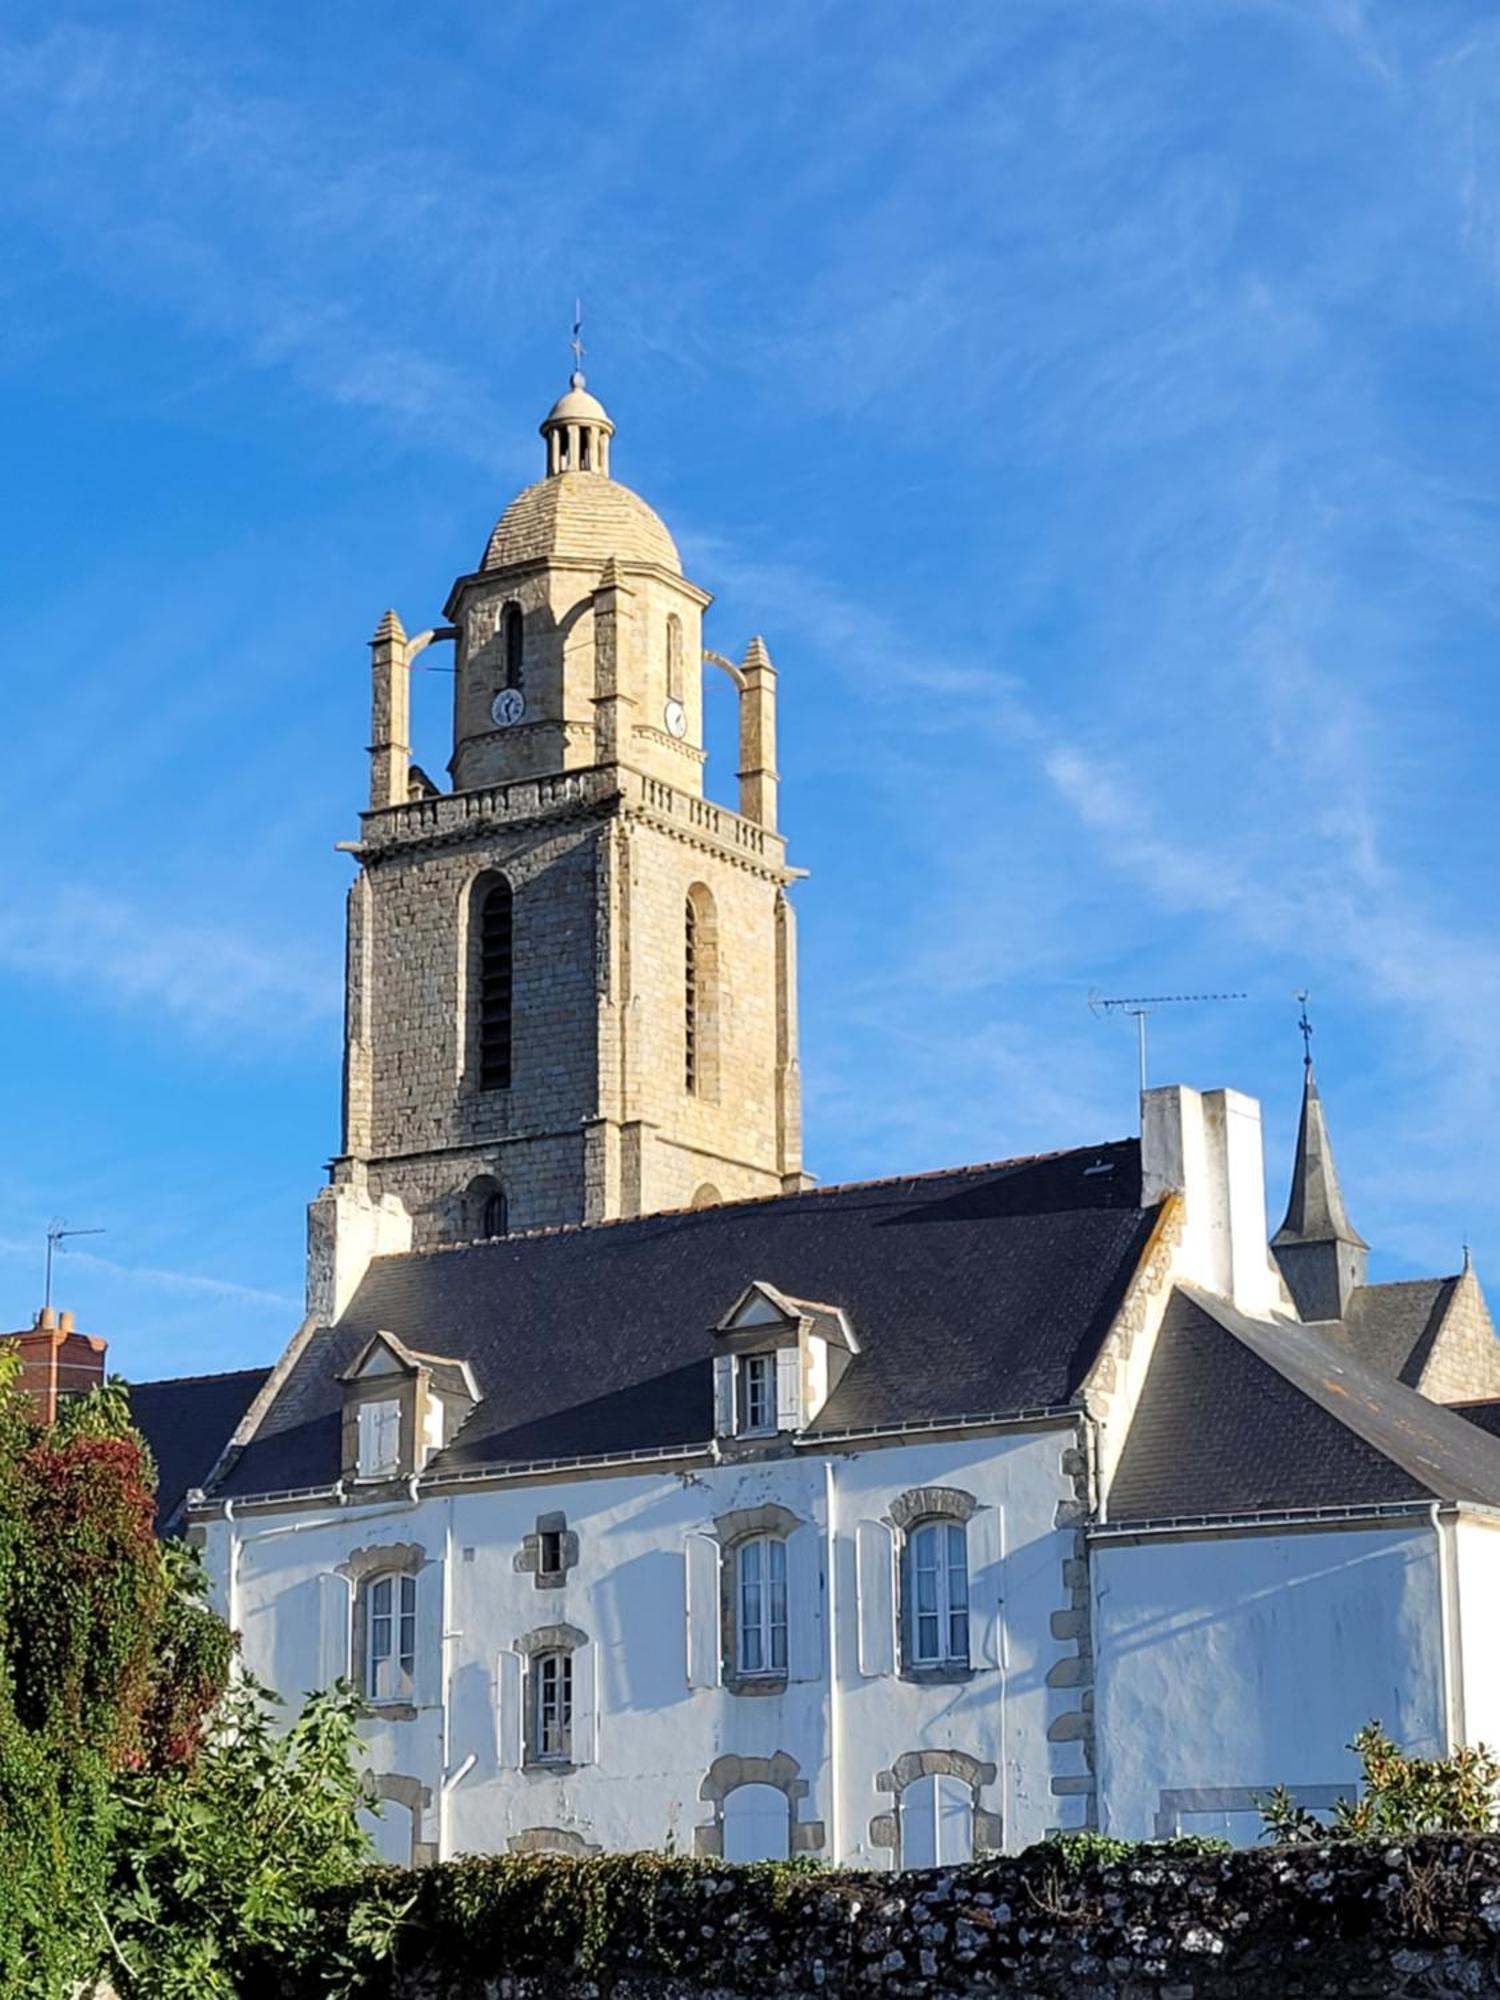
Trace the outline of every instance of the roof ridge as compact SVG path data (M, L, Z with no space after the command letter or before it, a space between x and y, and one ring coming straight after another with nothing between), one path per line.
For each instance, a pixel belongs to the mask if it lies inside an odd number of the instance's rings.
M433 1245L422 1251L387 1252L371 1261L379 1262L388 1257L440 1254L467 1250L484 1245L520 1242L624 1227L684 1216L718 1214L730 1209L762 1207L774 1202L824 1197L906 1184L994 1172L1005 1168L1035 1165L1076 1154L1099 1153L1140 1143L1128 1136L1090 1144L1059 1148L1007 1158L828 1184L761 1195L751 1195L700 1206L688 1205L589 1221L554 1224L508 1231L503 1237L465 1239L451 1243Z
M125 1378L126 1391L136 1389L224 1381L255 1375L268 1376L275 1364L267 1363L239 1369L161 1378L153 1378L137 1381Z

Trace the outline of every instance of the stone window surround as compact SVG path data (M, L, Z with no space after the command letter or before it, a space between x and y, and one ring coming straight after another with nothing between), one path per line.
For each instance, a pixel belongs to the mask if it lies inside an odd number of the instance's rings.
M432 1804L431 1788L415 1777L396 1773L371 1773L370 1778L372 1791L377 1799L402 1805L410 1811L411 1820L410 1867L421 1867L434 1864L438 1859L436 1843L420 1838L423 1816Z
M589 1842L576 1831L547 1826L528 1827L506 1838L507 1852L525 1855L562 1855L580 1859L596 1856L603 1850L599 1844Z
M560 1622L535 1628L514 1641L513 1649L523 1659L522 1767L525 1771L550 1775L567 1774L579 1768L573 1759L542 1758L535 1754L534 1689L532 1662L539 1656L555 1653L572 1655L591 1643L587 1634L571 1624ZM576 1701L576 1685L572 1696Z
M867 1838L872 1847L889 1849L897 1866L900 1858L900 1797L908 1786L924 1776L951 1776L970 1786L973 1804L973 1854L975 1859L1003 1851L1003 1827L1000 1815L980 1807L980 1791L996 1779L996 1764L979 1760L964 1752L950 1749L933 1749L902 1753L888 1770L880 1771L875 1780L875 1790L894 1794L892 1808L871 1818Z
M370 1545L353 1550L335 1572L349 1580L352 1598L350 1679L372 1703L382 1721L413 1720L419 1711L413 1702L400 1700L377 1700L370 1695L366 1684L368 1631L368 1587L381 1576L417 1576L430 1560L423 1546L414 1542Z
M1230 1812L1258 1810L1260 1804L1274 1787L1266 1785L1253 1787L1240 1786L1164 1788L1159 1791L1158 1808L1154 1817L1154 1837L1158 1839L1180 1838L1180 1817L1183 1813ZM1350 1792L1347 1783L1291 1785L1286 1788L1295 1803L1309 1811L1330 1810Z
M533 1530L525 1535L513 1561L513 1570L519 1574L530 1574L537 1589L558 1589L566 1587L568 1572L579 1563L580 1546L578 1533L567 1528L566 1513L559 1511L537 1515ZM561 1567L555 1572L545 1573L541 1568L542 1537L548 1534L558 1534L561 1542Z
M965 1526L981 1508L977 1498L962 1488L932 1485L909 1489L892 1500L887 1518L898 1536L897 1588L898 1677L917 1684L936 1685L967 1682L973 1675L971 1630L971 1655L969 1663L915 1664L908 1659L908 1542L915 1529L932 1521L945 1521Z
M738 1565L735 1553L742 1542L761 1535L786 1540L806 1523L787 1508L773 1501L733 1510L715 1518L712 1528L720 1549L720 1613L721 1685L730 1693L752 1697L781 1694L787 1688L789 1676L786 1671L744 1674L738 1669ZM790 1650L793 1608L788 1601L788 1645Z
M747 1784L764 1784L785 1794L788 1803L790 1855L820 1853L827 1842L824 1822L798 1819L798 1807L811 1790L809 1782L801 1777L799 1762L780 1749L769 1757L723 1754L714 1760L700 1787L699 1798L714 1807L712 1822L694 1828L694 1853L703 1858L723 1858L724 1804L731 1792Z

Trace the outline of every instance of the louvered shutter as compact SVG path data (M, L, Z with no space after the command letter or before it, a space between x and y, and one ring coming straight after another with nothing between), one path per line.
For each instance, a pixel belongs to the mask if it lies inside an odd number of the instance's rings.
M861 1675L868 1677L890 1674L896 1670L894 1544L892 1532L884 1521L868 1520L857 1523L856 1538L858 1668Z
M571 1653L572 1711L572 1762L581 1765L596 1763L598 1755L598 1646L594 1643L585 1643Z
M416 1599L415 1665L413 1697L417 1707L441 1707L444 1699L445 1611L444 1577L446 1564L441 1559L427 1562L416 1577Z
M696 1531L687 1535L685 1552L686 1673L690 1688L719 1686L720 1679L720 1552L718 1542L710 1536Z
M1003 1512L998 1506L986 1506L978 1510L968 1524L967 1533L971 1635L971 1662L977 1667L999 1667L1003 1658Z
M716 1436L733 1436L736 1429L735 1387L735 1357L724 1353L714 1358L714 1432Z
M518 1769L523 1761L524 1738L524 1678L522 1658L514 1651L506 1650L498 1655L496 1687L497 1725L497 1762L502 1769Z
M776 1366L777 1430L800 1430L802 1426L801 1385L801 1359L799 1346L780 1348L775 1355Z
M339 1573L325 1572L317 1577L318 1647L318 1670L317 1685L321 1690L352 1674L350 1661L352 1594L349 1579Z
M811 1680L821 1678L824 1668L822 1538L819 1528L809 1525L798 1528L787 1538L786 1551L788 1603L788 1673L791 1680Z

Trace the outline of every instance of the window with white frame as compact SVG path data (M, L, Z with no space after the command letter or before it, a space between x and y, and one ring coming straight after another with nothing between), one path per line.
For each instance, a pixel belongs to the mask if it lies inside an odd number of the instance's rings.
M571 1761L573 1732L573 1674L571 1654L563 1649L533 1655L530 1662L530 1684L528 1761L535 1763L566 1763Z
M788 1671L787 1624L787 1575L785 1542L773 1536L753 1536L739 1543L736 1549L736 1668L741 1676L785 1676Z
M357 1477L368 1478L393 1476L400 1471L401 1407L398 1399L381 1399L361 1403L358 1413L358 1438Z
M744 1355L739 1361L738 1429L745 1433L770 1432L776 1428L776 1358L773 1352Z
M415 1675L416 1631L416 1578L410 1574L389 1574L371 1578L365 1588L365 1693L373 1701L411 1698Z
M904 1622L908 1665L918 1667L968 1668L970 1661L967 1534L964 1524L941 1519L921 1523L909 1533L906 1543L906 1616Z

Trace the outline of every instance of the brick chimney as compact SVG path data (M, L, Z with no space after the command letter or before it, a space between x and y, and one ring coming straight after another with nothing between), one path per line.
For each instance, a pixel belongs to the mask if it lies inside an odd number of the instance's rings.
M76 1332L73 1313L42 1307L32 1328L0 1336L4 1343L17 1349L21 1357L20 1388L29 1395L40 1419L49 1424L55 1421L60 1401L100 1386L104 1380L106 1340Z

